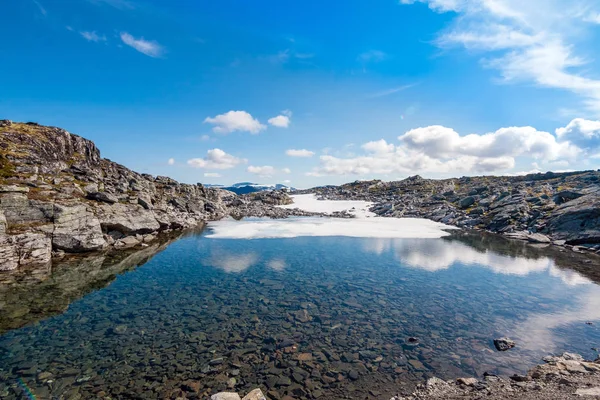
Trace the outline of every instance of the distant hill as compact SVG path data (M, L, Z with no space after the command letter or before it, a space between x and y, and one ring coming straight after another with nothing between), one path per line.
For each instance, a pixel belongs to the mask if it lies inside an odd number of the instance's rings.
M203 186L210 187L214 187L227 190L235 193L239 195L251 193L264 191L281 190L287 190L292 191L296 189L287 185L279 184L261 184L249 182L240 182L234 184L230 186L219 185L215 184L206 184Z

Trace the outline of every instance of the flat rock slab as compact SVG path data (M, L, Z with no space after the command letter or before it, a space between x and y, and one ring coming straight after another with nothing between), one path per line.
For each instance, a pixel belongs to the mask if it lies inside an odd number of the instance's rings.
M221 392L211 396L211 400L241 400L241 398L237 393L231 392Z
M600 387L591 387L593 388L578 389L576 390L575 395L580 396L600 396Z

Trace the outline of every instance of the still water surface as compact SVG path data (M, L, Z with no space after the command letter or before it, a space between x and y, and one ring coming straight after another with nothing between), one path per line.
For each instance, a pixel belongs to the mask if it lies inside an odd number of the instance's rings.
M600 345L600 289L582 269L583 262L505 239L459 234L439 239L385 239L342 237L301 237L282 239L210 239L206 232L180 239L146 262L160 248L117 262L89 259L67 267L26 274L17 279L4 276L0 296L0 398L122 398L201 398L229 387L241 393L260 386L272 398L388 398L433 375L449 380L461 376L480 376L485 372L507 375L524 372L550 353L575 352L595 358L592 348ZM494 350L492 339L506 335L517 341L517 348L501 353ZM577 273L569 265L580 267Z

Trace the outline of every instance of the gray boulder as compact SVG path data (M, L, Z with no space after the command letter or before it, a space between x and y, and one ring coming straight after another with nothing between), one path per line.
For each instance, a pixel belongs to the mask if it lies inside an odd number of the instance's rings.
M504 338L494 339L494 342L493 340L494 345L498 351L506 351L514 347L515 347L516 343L512 340L506 337L502 337Z
M138 205L126 204L115 204L111 205L102 205L97 211L97 215L101 225L105 231L118 231L124 234L145 234L158 231L161 227L154 214L151 210L147 210Z
M221 392L215 394L211 396L211 400L241 400L241 398L237 393L231 392Z
M459 206L464 209L469 207L473 205L476 201L475 197L471 196L467 196L459 201Z
M52 236L52 244L57 249L75 253L99 250L105 248L107 244L103 236L99 220L89 211L85 205L78 205L70 207L55 204L54 230Z
M532 243L544 243L542 244L548 243L548 244L552 242L550 238L548 236L538 233L534 233L527 235L527 240Z
M19 265L18 258L17 250L15 246L11 237L4 235L0 235L0 271L7 271L17 269Z
M142 242L139 240L134 236L128 236L123 238L119 239L114 243L114 247L117 249L126 249L134 247L140 244Z
M553 233L553 238L565 240L569 244L592 243L600 243L600 195L593 193L575 199L563 204L555 209L550 218L548 226Z
M0 236L0 270L14 270L21 266L35 264L47 264L51 259L51 240L45 234L39 233L26 233L17 235L4 235Z
M87 197L90 199L111 204L117 203L119 201L117 197L109 193L105 192L97 192L93 193L89 193Z
M265 396L261 390L259 389L254 389L245 396L244 396L242 400L267 400Z

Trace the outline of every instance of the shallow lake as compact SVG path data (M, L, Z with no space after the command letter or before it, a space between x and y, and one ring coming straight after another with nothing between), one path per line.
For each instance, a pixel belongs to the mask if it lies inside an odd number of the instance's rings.
M242 393L259 386L271 398L389 398L434 375L448 380L463 376L480 376L485 372L506 375L524 372L550 353L577 352L589 358L598 356L592 348L600 345L600 292L589 260L491 236L458 232L445 238L405 239L345 237L340 236L248 239L211 239L211 228L161 247L156 246L124 259L88 258L43 270L3 276L0 285L0 397L34 399L147 398L199 398L231 388ZM517 347L504 353L495 350L492 340L505 335L517 341Z

